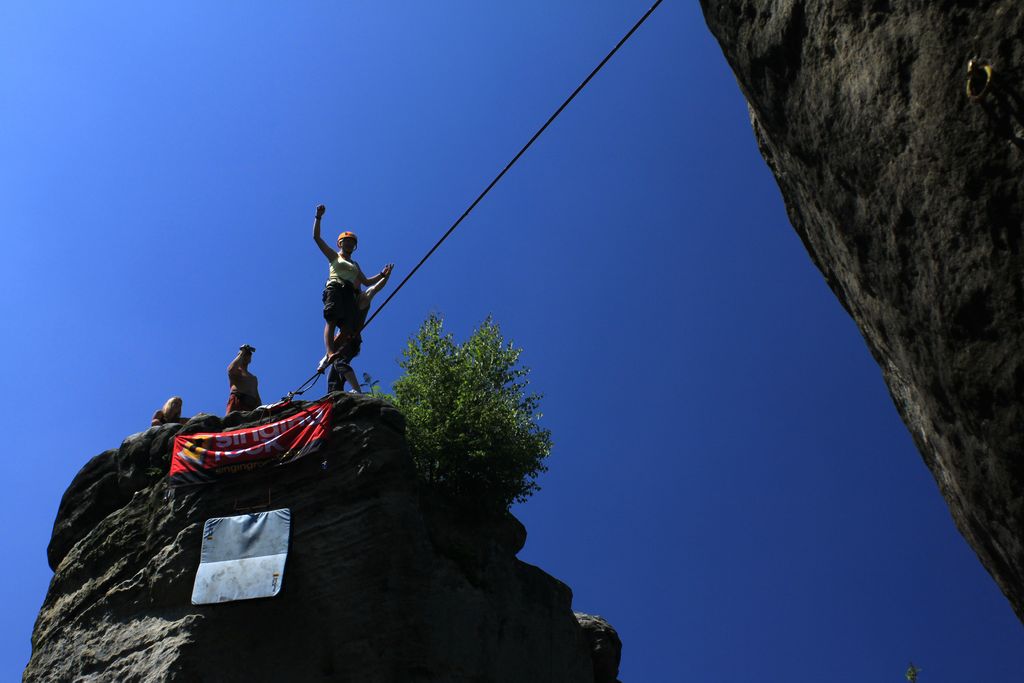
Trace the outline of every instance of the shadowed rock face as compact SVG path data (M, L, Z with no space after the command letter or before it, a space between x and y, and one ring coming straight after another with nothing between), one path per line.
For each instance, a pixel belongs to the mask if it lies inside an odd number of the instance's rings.
M599 616L576 613L576 617L583 631L591 651L594 670L594 683L620 683L618 676L622 645L621 641L617 633L606 620Z
M757 142L781 189L792 224L837 297L857 323L882 371L895 403L942 492L957 525L1009 599L1019 617L1024 618L1024 408L1024 271L1021 250L1024 203L1024 55L1022 5L1015 0L974 3L943 0L915 3L874 0L798 1L700 0L706 20L718 40L748 102ZM990 91L975 103L964 92L970 58L987 59L995 69Z
M258 413L198 417L186 424L151 428L91 460L76 477L62 500L48 554L55 573L33 633L33 653L23 678L27 681L414 681L538 681L591 683L594 679L589 645L572 611L569 588L537 568L514 558L526 539L525 529L512 517L493 523L468 518L419 495L404 438L404 420L389 404L369 397L337 394L331 438L323 450L295 463L193 490L178 489L173 500L166 500L166 461L177 431L204 432L253 425ZM204 521L268 499L271 507L292 509L291 545L280 595L272 598L194 607L190 601Z

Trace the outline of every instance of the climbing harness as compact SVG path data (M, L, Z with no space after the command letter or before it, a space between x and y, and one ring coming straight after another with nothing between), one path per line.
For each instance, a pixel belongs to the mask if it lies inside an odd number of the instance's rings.
M966 84L966 93L969 100L973 102L979 102L986 95L990 88L993 76L993 67L986 61L975 58L973 58L968 61Z
M647 19L663 0L657 0L654 3L556 110L519 151L491 181L400 283L367 319L360 329L364 330L420 268L471 212L570 103ZM287 394L283 400L290 400L311 388L327 367L320 369L297 389ZM339 238L351 233L343 233Z

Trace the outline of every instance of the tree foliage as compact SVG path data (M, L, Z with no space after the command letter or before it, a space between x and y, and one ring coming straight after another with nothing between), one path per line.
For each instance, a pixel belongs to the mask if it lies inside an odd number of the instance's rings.
M410 339L399 365L406 371L395 383L393 401L406 417L408 442L421 479L427 486L459 504L481 511L505 512L513 502L521 502L537 491L536 477L547 469L543 462L551 450L550 431L537 425L540 395L526 393L528 368L517 365L522 350L504 341L498 325L489 316L462 345L455 342L451 334L444 334L442 317L432 313Z

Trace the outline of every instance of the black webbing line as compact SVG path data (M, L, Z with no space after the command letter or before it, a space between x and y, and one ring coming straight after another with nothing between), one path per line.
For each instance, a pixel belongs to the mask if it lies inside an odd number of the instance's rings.
M460 224L549 126L645 21L663 1L657 0L653 4L558 108L519 151L476 198L384 301L363 324L361 329L365 329L371 322ZM290 400L295 396L302 394L313 386L326 368L318 371L295 390L287 394L282 400Z
M493 188L534 142L568 105L653 12L663 0L657 0L561 105L537 131L515 156L477 197L428 252L366 321L363 326L363 330L391 300L414 274L460 224L492 188Z
M297 389L288 393L288 394L280 400L284 401L289 401L296 396L302 394L313 386L326 369L326 368L319 369Z

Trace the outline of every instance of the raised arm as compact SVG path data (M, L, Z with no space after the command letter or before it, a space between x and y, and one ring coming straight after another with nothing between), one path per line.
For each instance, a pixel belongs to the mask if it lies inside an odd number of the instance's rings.
M366 277L360 268L358 275L359 283L364 286L371 286L377 282L380 278L380 274L376 275L371 278Z
M337 256L336 252L322 239L320 234L321 228L321 220L326 210L324 205L321 204L316 207L315 217L313 227L313 238L316 243L322 252L329 261L333 261Z
M235 379L244 368L242 360L244 352L241 349L237 355L227 368L227 373L229 378L233 383Z
M390 273L393 268L393 264L387 264L381 271L381 272L369 278L364 275L360 269L359 275L361 284L368 287L372 286L389 277Z

